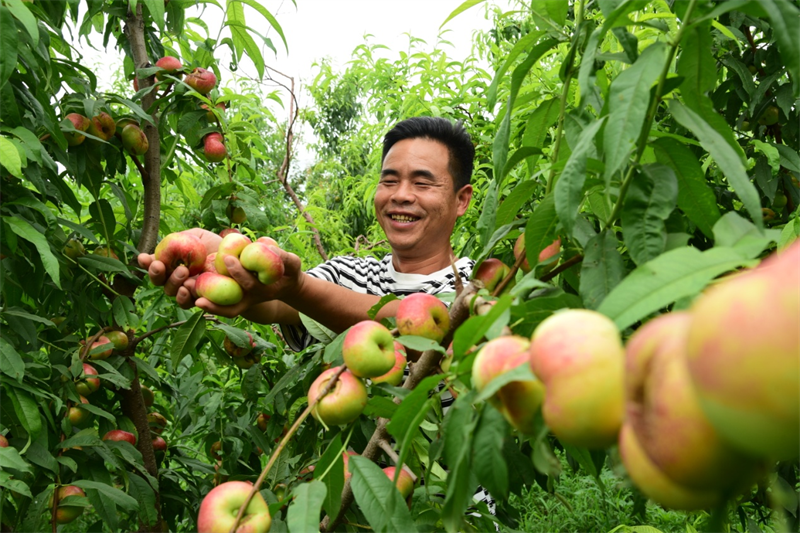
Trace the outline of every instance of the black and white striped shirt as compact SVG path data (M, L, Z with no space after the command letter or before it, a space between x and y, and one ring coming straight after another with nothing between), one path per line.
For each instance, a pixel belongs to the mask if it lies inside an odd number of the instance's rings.
M387 254L383 259L379 260L371 256L361 258L348 256L335 257L307 271L308 275L331 282L361 294L367 294L381 297L390 294L402 296L421 292L431 294L455 292L455 276L451 266L428 275L400 273L396 271L392 263L392 254ZM307 347L315 341L305 327L281 326L287 343L293 350L298 351ZM460 258L455 264L462 281L465 285L470 279L475 262L467 258Z

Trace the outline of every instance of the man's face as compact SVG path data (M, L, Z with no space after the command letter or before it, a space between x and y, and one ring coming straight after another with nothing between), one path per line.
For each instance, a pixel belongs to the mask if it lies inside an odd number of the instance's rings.
M472 195L472 188L469 184L455 192L453 178L448 169L449 153L445 145L437 141L423 138L415 138L398 141L388 152L383 163L380 181L377 188L374 201L377 219L385 233L394 252L416 257L426 257L440 254L444 250L449 250L451 234L458 216L464 215Z

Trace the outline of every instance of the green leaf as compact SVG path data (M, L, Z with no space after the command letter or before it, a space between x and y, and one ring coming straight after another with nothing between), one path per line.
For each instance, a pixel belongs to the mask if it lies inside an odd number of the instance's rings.
M378 313L384 306L390 302L398 299L397 295L391 294L387 294L382 297L379 301L368 310L367 315L370 320L374 320Z
M730 71L735 73L739 77L741 87L744 89L748 96L752 97L755 87L753 80L753 75L741 61L731 56L725 56L721 59L721 63L727 67ZM710 38L710 32L708 34Z
M411 422L424 406L428 399L428 393L438 385L441 380L441 376L428 376L421 381L410 394L403 399L387 427L388 432L399 441L403 439L408 431L416 431L417 427L411 427Z
M429 350L434 350L445 354L445 349L436 341L423 337L411 335L406 335L404 336L399 336L396 340L397 342L410 349L422 352Z
M195 349L196 345L203 336L205 332L205 320L203 319L204 311L198 311L182 325L179 327L174 336L170 351L170 355L173 366L176 370L183 357Z
M595 479L599 480L599 474L590 454L586 448L576 446L561 442L566 452L574 458L583 469Z
M88 428L80 431L71 437L58 444L59 448L66 449L71 447L80 446L92 447L99 446L103 446L103 441L98 436L96 428Z
M288 45L282 28L278 21L261 3L256 0L236 0L243 2L257 11L265 18L280 36L283 42L287 52L288 52Z
M612 319L617 325L622 330L643 319L652 313L680 299L695 296L701 291L717 276L733 269L751 263L737 251L729 248L713 248L703 252L691 247L685 247L672 250L635 269L608 295L597 310Z
M679 184L677 202L678 206L697 227L708 237L713 237L712 228L720 216L720 211L717 205L715 196L705 179L704 173L696 157L689 148L674 139L668 138L660 138L653 143L657 160L663 164L668 164L675 172Z
M124 297L119 297L113 300L112 310L116 324L125 330L132 328L133 329L137 329L139 324L138 316L134 305L130 298Z
M329 444L317 463L314 472L314 479L325 484L326 493L322 506L326 514L334 516L338 513L341 505L341 495L345 480L344 463L342 455L343 450L342 435L340 432Z
M496 214L498 198L498 187L493 180L489 185L484 200L482 211L477 223L477 227L480 237L481 243L487 243L496 228Z
M484 402L496 394L501 388L509 383L516 381L535 381L536 377L532 374L529 363L525 362L514 368L503 373L489 382L475 399L474 403Z
M496 498L505 500L508 494L509 482L508 467L502 455L503 443L508 427L501 413L495 409L487 406L482 412L474 437L472 463L479 482Z
M613 82L610 87L608 101L609 113L604 132L605 170L606 184L610 183L613 175L622 168L640 135L650 101L650 88L658 78L663 68L667 53L667 46L663 43L654 43L643 51L635 63L629 68L623 71Z
M8 387L7 392L17 416L25 430L29 433L32 439L36 439L41 431L42 427L42 418L39 412L37 402L28 395L16 388Z
M29 486L22 481L11 478L13 477L8 473L0 470L0 486L4 488L20 494L29 498L33 499Z
M25 372L25 365L20 355L6 339L0 337L0 371L19 382L21 382Z
M158 515L156 508L155 494L152 488L144 478L134 474L128 476L129 482L129 489L132 495L136 500L138 504L138 518L147 525L153 525L157 523Z
M22 472L32 472L30 464L23 459L16 448L9 446L8 447L0 448L0 466L4 469L11 469L18 470Z
M323 356L323 361L326 363L330 363L341 357L342 351L342 347L344 340L349 329L341 333L329 344L325 348Z
M89 480L72 481L72 484L84 489L93 489L102 493L117 505L128 511L133 511L137 510L138 504L136 500L124 492L114 487L107 484Z
M495 322L502 317L510 307L512 303L512 297L507 294L502 296L486 315L471 317L460 326L456 331L454 335L453 345L454 355L459 356L465 354L483 338Z
M23 179L22 168L22 161L19 153L13 143L4 137L0 136L0 162L10 174L18 178Z
M502 174L502 179L504 179L510 172L515 167L522 161L532 156L542 154L542 150L538 147L526 146L522 146L511 155L506 164Z
M318 480L312 480L311 482L299 484L292 492L294 499L287 511L287 523L290 533L311 533L319 531L319 519L321 508L327 492L325 484Z
M534 210L526 225L525 238L526 256L529 264L532 268L539 263L539 254L554 242L558 236L556 231L558 223L558 218L556 214L554 193L551 193L546 196Z
M230 29L235 43L238 41L253 62L259 75L259 79L263 79L265 66L264 60L259 48L249 33L246 26L237 22L230 21L226 24ZM235 5L235 3L230 3L229 7ZM241 53L237 54L241 57Z
M582 132L555 186L555 200L556 212L568 235L572 235L578 213L579 207L583 197L583 188L587 173L586 168L588 154L594 143L594 138L605 121L605 116L586 127Z
M26 458L32 463L57 474L59 465L54 456L38 441L31 442L31 444L26 453Z
M118 530L119 516L119 511L113 499L104 492L106 487L113 490L119 490L107 485L98 483L98 485L102 485L102 489L96 488L87 490L86 495L105 526L114 531Z
M743 218L735 212L731 211L722 216L715 225L713 229L715 241L715 247L729 248L736 249L744 257L748 259L754 259L773 242L779 241L777 230L767 230L766 234L761 232L749 221Z
M776 39L781 56L782 63L787 69L793 82L793 93L795 98L800 97L800 33L797 29L800 21L800 8L793 2L782 0L760 0L759 6L768 13L772 27L773 33Z
M376 417L391 419L398 409L398 405L388 398L381 396L371 396L363 413L365 416Z
M129 270L122 262L117 259L93 254L89 254L78 258L78 263L96 270L107 272L118 272L127 273Z
M553 125L559 117L560 111L560 100L556 98L551 98L541 103L530 115L526 124L522 144L526 146L542 148L548 135L548 128Z
M417 529L409 511L399 491L385 473L370 460L360 456L352 456L349 461L349 467L352 474L351 485L356 502L369 523L377 533L390 532L402 532L415 533Z
M165 2L161 0L142 0L144 4L149 12L152 19L163 33L164 32L165 26Z
M763 221L758 193L755 187L746 174L744 162L740 156L711 125L693 111L674 100L670 104L670 110L677 121L692 132L714 159L732 187L736 192L753 220L759 228L763 228Z
M641 171L635 175L626 196L621 215L623 237L631 257L637 265L643 264L661 254L665 249L667 233L665 222L677 204L678 184L674 172L670 167L658 163L642 166Z
M530 49L539 39L544 33L543 31L535 31L529 33L521 38L516 42L511 50L507 55L504 62L496 72L491 84L487 92L487 108L493 110L496 104L497 90L500 82L505 74L521 53Z
M541 186L534 180L528 180L519 183L500 205L497 211L496 220L496 224L499 228L512 222L521 211L523 206L530 201L533 196L534 191Z
M11 13L6 7L0 6L0 88L5 84L16 69L17 63L17 30L15 20ZM4 155L0 158L5 166L5 150L1 144L10 142L0 136L0 155ZM8 170L14 175L20 178L19 171L16 175L11 169Z
M606 297L622 280L625 276L626 270L622 258L617 249L618 242L614 232L607 230L595 236L589 241L584 251L585 256L581 266L579 291L584 304L587 309L597 309Z
M448 16L442 23L439 28L440 30L452 19L468 9L485 1L486 0L466 0L448 15Z
M27 32L31 36L32 45L34 49L38 46L39 38L39 31L37 22L34 15L26 4L20 0L4 0L4 3L16 19L20 21ZM16 35L16 28L14 28L12 35Z

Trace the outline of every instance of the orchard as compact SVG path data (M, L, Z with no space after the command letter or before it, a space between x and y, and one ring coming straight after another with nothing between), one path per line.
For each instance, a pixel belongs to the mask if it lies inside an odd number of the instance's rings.
M298 532L303 531L800 531L800 51L800 8L795 0L551 0L492 5L491 0L456 2L442 27L468 10L484 10L493 28L474 32L471 55L455 59L443 36L432 46L411 37L407 50L396 54L367 38L340 71L323 59L306 87L270 67L270 54L287 51L275 1L112 0L92 1L0 0L0 531ZM456 257L475 260L472 278L455 281L455 293L386 295L360 321L340 334L302 314L313 343L296 351L284 328L179 305L176 286L154 284L137 256L150 253L171 273L186 268L195 296L235 310L281 286L293 267L286 253L296 254L305 270L338 256L383 258L390 250L373 208L384 133L405 118L430 115L464 123L475 147L472 200L449 239ZM120 71L91 69L73 44L91 38L123 59ZM229 269L238 261L253 281L244 286ZM220 238L211 250L199 227ZM256 77L236 73L247 63Z

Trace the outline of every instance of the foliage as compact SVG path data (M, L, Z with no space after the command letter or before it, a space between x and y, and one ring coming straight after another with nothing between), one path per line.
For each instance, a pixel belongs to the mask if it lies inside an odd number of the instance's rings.
M452 236L455 252L479 261L491 256L513 264L512 246L521 233L533 271L487 313L455 331L453 370L422 380L413 391L373 384L366 414L348 427L328 429L306 420L281 453L261 489L273 515L273 531L300 530L339 512L344 481L341 451L364 450L383 417L400 458L423 480L406 507L366 459L351 463L356 504L344 514L344 530L494 530L494 516L472 497L479 483L493 494L501 527L527 530L651 525L663 530L722 526L731 530L797 530L797 464L784 462L756 492L708 515L663 514L630 489L616 465L613 451L567 453L542 425L537 437L521 436L469 386L474 345L499 336L507 325L527 337L544 318L564 307L594 308L612 318L626 337L655 315L685 307L717 277L757 261L800 235L800 116L800 50L791 21L797 19L797 5L779 1L667 1L527 2L510 12L487 8L495 28L475 38L475 53L462 61L449 56L444 38L431 50L411 36L408 50L388 60L370 41L358 47L348 68L339 74L323 61L310 92L315 104L301 114L317 135L314 164L280 179L291 128L267 103L292 98L244 80L203 95L151 64L166 54L225 78L217 63L223 48L231 51L234 65L249 57L262 78L269 75L259 44L276 45L253 29L268 23L282 39L280 24L255 0L202 3L196 17L192 1L29 2L0 0L0 268L0 326L0 431L12 445L0 450L0 520L5 530L38 531L53 527L47 502L57 486L77 484L86 490L85 513L63 531L162 530L193 531L201 498L226 479L255 480L280 440L305 407L307 390L324 365L340 362L341 337L293 354L278 329L180 309L134 265L138 251L151 252L157 236L199 225L216 232L229 225L229 209L242 206L248 219L240 228L254 236L268 233L310 266L319 259L311 237L317 230L327 252L384 255L388 250L370 207L380 161L380 138L393 123L410 116L431 115L464 121L476 142L475 200ZM95 33L124 53L124 75L141 81L139 90L98 91L97 73L84 66L66 31L73 26L79 39ZM93 422L86 428L72 427L67 410L80 404L78 390L86 348L103 330L125 331L132 345L104 360L93 360L103 386L88 399ZM152 144L144 157L130 155L117 135L68 147L68 136L77 132L67 113L94 117L102 111L141 124ZM155 455L139 386L155 390L154 411L166 416L167 453ZM252 333L261 362L246 370L233 366L222 341L245 346ZM212 131L224 134L228 158L212 165L202 157L203 137ZM560 522L552 504L557 494L586 510L587 521ZM559 237L561 266L547 276L538 254ZM116 427L138 433L138 447L99 440ZM111 247L119 259L94 253L69 257L66 248L71 238L91 249ZM224 15L219 36L211 35L204 17ZM455 405L443 414L439 397L456 391ZM289 199L292 182L302 198L304 213ZM209 117L200 104L228 106ZM258 414L269 414L265 432L255 426ZM601 504L613 490L613 512ZM468 0L452 16L479 3ZM624 520L631 507L637 522Z

